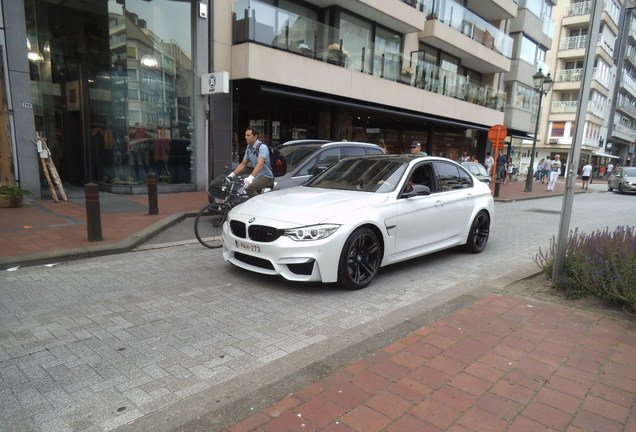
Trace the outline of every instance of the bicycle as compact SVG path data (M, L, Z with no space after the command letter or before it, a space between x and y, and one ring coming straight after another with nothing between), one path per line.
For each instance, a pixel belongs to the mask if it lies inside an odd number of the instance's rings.
M208 190L208 194L210 198L209 203L198 212L194 222L194 230L197 240L204 246L208 248L217 248L221 246L219 238L221 233L219 229L225 221L230 210L237 205L248 199L247 195L243 191L243 178L238 176L230 180L224 176L214 179L210 184Z

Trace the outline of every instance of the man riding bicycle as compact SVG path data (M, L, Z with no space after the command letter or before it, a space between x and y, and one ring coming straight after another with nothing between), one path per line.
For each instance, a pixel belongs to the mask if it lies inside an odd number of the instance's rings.
M244 186L246 194L251 198L261 193L264 189L273 187L274 183L274 176L271 169L271 163L269 159L269 152L268 148L259 138L260 133L256 128L248 127L245 132L245 139L248 144L242 161L233 172L228 175L228 179L233 179L237 174L241 172L251 163L253 169L251 173L244 181Z

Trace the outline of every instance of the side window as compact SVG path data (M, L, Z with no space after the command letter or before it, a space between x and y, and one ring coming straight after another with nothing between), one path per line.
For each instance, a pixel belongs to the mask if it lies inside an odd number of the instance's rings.
M320 167L328 167L336 163L341 159L340 154L340 149L336 148L331 148L322 152L318 155L318 159L316 165Z
M366 150L367 154L384 154L383 150L379 148L367 148Z
M459 171L460 181L463 189L464 188L468 188L473 187L473 183L472 179L468 173L463 169L459 167Z
M470 177L465 172L455 165L443 162L435 162L436 178L439 190L442 192L465 188L470 186ZM463 179L460 174L461 170L464 177ZM467 180L468 184L465 184Z
M365 155L366 153L364 148L347 146L348 147L342 147L342 157L345 158L345 157L358 156Z
M331 148L324 151L322 151L315 157L311 157L299 170L297 175L302 176L313 175L312 170L316 167L328 167L339 161L340 157L340 150L336 148Z

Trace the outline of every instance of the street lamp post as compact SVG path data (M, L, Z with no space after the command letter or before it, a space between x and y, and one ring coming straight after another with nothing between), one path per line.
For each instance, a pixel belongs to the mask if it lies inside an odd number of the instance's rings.
M539 132L539 125L540 121L542 97L550 91L554 82L551 78L550 73L544 75L541 68L539 68L538 72L533 75L533 82L535 90L538 92L539 96L535 129L531 154L530 164L528 169L525 188L525 192L532 192L534 173L534 162L536 150L537 137Z

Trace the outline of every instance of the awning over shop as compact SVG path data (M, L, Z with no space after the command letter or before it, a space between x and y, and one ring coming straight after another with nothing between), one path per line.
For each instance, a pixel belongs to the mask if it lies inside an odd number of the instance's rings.
M612 159L619 159L619 157L601 152L592 152L593 157L594 156L611 158Z
M436 116L432 114L416 113L412 112L365 102L361 103L350 99L340 98L329 95L314 94L264 85L260 85L260 90L265 93L274 94L311 102L324 103L353 108L400 116L417 120L429 121L454 126L486 131L490 129L490 126L463 121L459 119L452 119Z

